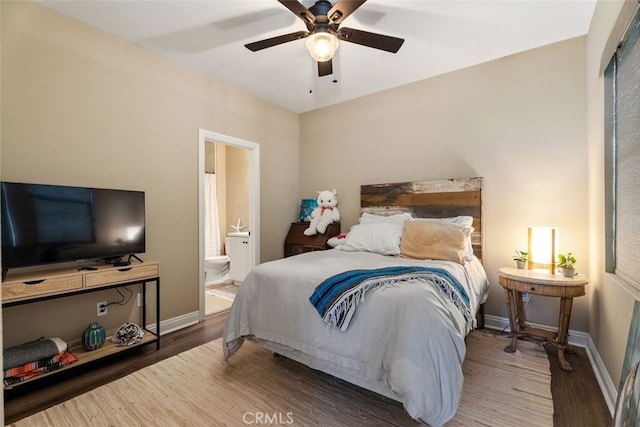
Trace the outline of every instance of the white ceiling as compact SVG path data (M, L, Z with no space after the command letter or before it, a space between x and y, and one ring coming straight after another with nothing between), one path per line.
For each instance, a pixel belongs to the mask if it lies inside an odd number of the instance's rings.
M593 14L596 0L428 0L416 1L394 0L369 0L344 21L341 26L404 38L405 42L398 53L394 54L342 41L333 61L334 75L318 78L316 64L310 58L302 39L255 52L245 49L244 44L292 32L306 30L304 23L276 0L38 0L42 4L226 82L295 112L304 112L441 74L559 41L586 34ZM315 0L302 0L306 7L312 6Z

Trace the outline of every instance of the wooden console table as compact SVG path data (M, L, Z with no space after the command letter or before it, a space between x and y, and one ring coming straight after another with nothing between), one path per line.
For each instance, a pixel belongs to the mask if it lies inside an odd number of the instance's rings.
M8 274L6 278L2 283L2 307L10 307L42 301L55 299L131 285L142 285L142 329L146 332L141 340L133 345L122 347L115 346L108 337L101 348L93 351L84 351L81 346L69 349L79 359L75 363L28 380L5 387L9 389L97 360L128 349L155 342L157 351L160 347L160 288L159 263L152 261L141 263L134 262L129 266L96 265L88 268L71 268L25 273ZM153 332L148 329L146 301L147 293L147 283L155 282L156 292L155 310L156 318L156 330Z
M515 353L517 338L524 336L532 336L542 338L557 347L559 364L563 370L572 371L570 364L566 361L565 352L575 353L575 349L569 345L567 341L573 298L585 295L585 287L589 281L583 276L565 277L561 274L553 275L543 270L532 270L504 267L499 270L499 283L504 289L511 330L512 342L503 350ZM526 324L523 302L521 293L527 293L551 297L561 297L559 313L558 330L555 332L532 327Z

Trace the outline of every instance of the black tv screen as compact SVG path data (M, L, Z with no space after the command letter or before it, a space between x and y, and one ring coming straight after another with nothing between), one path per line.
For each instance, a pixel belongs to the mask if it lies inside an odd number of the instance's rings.
M80 260L115 260L123 256L145 252L145 194L141 191L117 190L27 183L1 182L1 186L2 268L6 269Z

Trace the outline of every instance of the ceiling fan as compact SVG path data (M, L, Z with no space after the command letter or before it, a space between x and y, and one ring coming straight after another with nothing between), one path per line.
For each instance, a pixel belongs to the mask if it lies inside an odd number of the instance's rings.
M318 63L318 76L332 75L333 70L332 59L338 47L338 40L344 41L390 52L395 53L399 50L405 39L349 28L339 28L340 24L352 13L366 2L366 0L339 0L334 6L328 0L318 0L314 5L307 9L297 0L277 0L304 22L308 31L299 31L254 42L244 45L253 52L292 41L307 38L306 45L311 55Z

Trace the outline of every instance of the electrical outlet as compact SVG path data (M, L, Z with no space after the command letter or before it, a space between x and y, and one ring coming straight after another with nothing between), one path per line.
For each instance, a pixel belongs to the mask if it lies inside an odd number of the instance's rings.
M531 294L524 292L522 294L522 299L525 304L529 302L531 297Z
M97 303L97 316L102 316L107 314L107 303L108 302L105 301Z
M142 305L142 293L139 292L137 295L137 307L141 307Z

